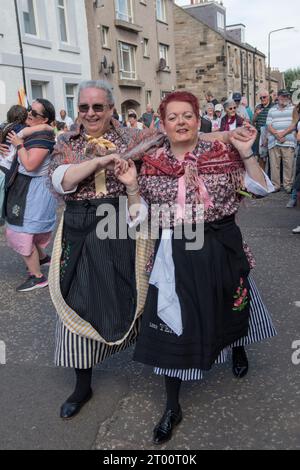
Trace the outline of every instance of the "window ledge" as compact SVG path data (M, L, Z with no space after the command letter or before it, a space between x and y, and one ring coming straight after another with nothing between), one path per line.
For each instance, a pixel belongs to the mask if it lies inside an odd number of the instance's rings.
M143 28L141 26L125 21L117 19L115 21L115 26L122 29L136 33L142 32L143 30Z
M111 51L111 47L107 46L102 46L102 49Z
M165 20L166 21L156 18L157 22L163 24L163 25L167 25L168 27L168 22Z
M119 80L119 86L122 87L123 87L141 88L145 86L145 82L144 82L140 80L121 79L120 79Z
M47 40L36 37L24 35L22 38L22 42L25 44L31 45L44 48L51 49L52 47L52 42Z
M171 73L171 69L169 68L165 68L167 69L158 70L157 72L169 73L170 74Z
M59 45L59 50L62 51L69 52L77 54L79 54L81 53L81 49L77 46L74 46L60 42Z

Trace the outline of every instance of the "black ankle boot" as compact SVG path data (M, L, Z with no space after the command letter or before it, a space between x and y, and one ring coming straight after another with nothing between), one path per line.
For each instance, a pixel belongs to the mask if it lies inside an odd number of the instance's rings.
M242 345L241 347L236 347L232 348L232 371L234 376L238 378L242 378L247 374L249 365L248 366L248 361L245 349Z
M153 444L159 445L164 443L171 439L173 430L182 420L182 411L180 406L176 413L170 409L165 411L165 412L161 419L155 428L153 434Z

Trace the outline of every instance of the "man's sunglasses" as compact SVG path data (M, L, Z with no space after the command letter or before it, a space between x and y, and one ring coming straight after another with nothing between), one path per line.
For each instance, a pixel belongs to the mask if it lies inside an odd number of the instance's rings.
M30 105L27 109L28 114L30 112L32 116L33 117L35 118L39 116L40 117L45 118L45 116L32 109L32 108Z
M269 97L267 96L261 96L260 99L262 100L263 99L267 99Z
M232 111L238 109L235 107L231 107L227 109L230 111Z
M90 106L87 104L80 104L78 107L79 111L82 113L88 113L90 108L92 108L95 113L100 113L104 111L105 109L110 108L111 110L112 106L111 105L97 104Z

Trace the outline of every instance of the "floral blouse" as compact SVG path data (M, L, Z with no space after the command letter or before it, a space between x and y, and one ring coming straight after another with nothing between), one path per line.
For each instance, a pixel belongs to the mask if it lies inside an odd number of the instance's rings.
M85 132L82 127L79 132L73 133L62 134L59 141L55 147L52 157L49 174L51 179L55 170L61 165L78 164L88 159L89 151L89 143ZM65 201L69 201L102 198L102 197L113 198L126 195L125 187L114 175L114 171L106 171L106 181L107 195L101 194L96 195L95 176L91 175L79 184L75 192L68 193L63 196ZM116 146L116 153L122 154L127 150L128 146L136 136L136 131L131 129L126 129L119 126L114 121L109 131L105 133L102 137L112 143Z
M224 144L223 147L223 153L219 143L206 142L199 140L198 144L193 153L198 169L198 173L201 177L206 188L212 204L204 210L203 218L205 222L212 222L223 219L224 217L236 214L243 198L237 191L244 188L244 180L246 172L243 163L235 150L230 146L226 146L228 154L224 159ZM155 160L159 158L159 150L154 156L149 158L147 163L143 163L139 177L140 193L149 206L156 204L160 205L165 204L170 207L177 202L179 179L177 175L170 176L159 170L153 168L150 162L151 159ZM174 169L175 174L178 170L178 162L172 153L169 143L165 142L163 157L168 159L167 165ZM244 242L244 249L251 268L255 267L255 260L248 245ZM186 186L186 203L191 205L194 201L194 188ZM152 255L147 266L147 272L150 273L153 265L153 257ZM159 220L160 227L164 227L164 221L162 216ZM197 164L203 157L205 154L203 166ZM193 212L191 221L196 222L195 217L195 213Z

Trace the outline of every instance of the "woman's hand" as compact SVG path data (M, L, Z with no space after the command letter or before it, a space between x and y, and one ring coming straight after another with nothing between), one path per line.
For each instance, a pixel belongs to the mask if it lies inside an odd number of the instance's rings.
M254 136L255 136L253 141L255 141L256 136L257 132L255 128L246 122L242 127L239 127L234 130L230 131L229 132L229 143L233 143L231 141L232 137L235 141L246 142L252 141L253 137Z
M254 127L249 125L245 125L244 127L245 137L247 136L247 140L240 140L234 133L230 135L229 140L230 143L237 149L240 154L242 158L249 155L250 152L251 154L251 149L255 141L257 135L257 131Z
M23 139L22 139L13 131L8 134L7 139L8 142L16 147L19 145L23 145L24 143Z
M119 180L122 183L128 188L138 188L137 173L136 167L133 161L130 159L126 161L120 159L120 161L117 161L115 165L115 175Z
M3 157L7 157L9 154L9 146L8 146L4 144L0 144L0 155L1 153Z
M120 160L120 158L118 154L113 154L109 155L101 157L96 157L96 159L95 159L97 162L98 170L104 169L109 170L114 170L115 168L115 163Z

